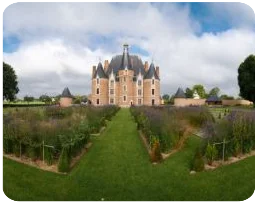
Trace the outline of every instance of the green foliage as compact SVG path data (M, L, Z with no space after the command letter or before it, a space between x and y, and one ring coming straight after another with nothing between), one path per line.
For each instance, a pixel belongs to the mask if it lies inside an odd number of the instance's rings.
M211 89L208 96L219 96L220 89L217 87L215 87Z
M195 85L194 85L192 89L193 92L196 91L200 97L201 98L206 98L206 93L204 88L203 85L199 84Z
M170 96L168 94L164 94L162 97L162 99L163 99L165 104L168 104L170 100Z
M26 95L24 98L24 101L29 103L30 102L34 101L34 97Z
M63 149L62 149L58 164L58 171L61 172L69 172L70 168L70 162L71 158L70 160L69 148L67 147L63 147Z
M184 108L154 107L131 107L130 110L136 121L138 129L142 130L148 141L150 144L152 141L152 137L153 137L159 140L161 152L168 152L172 149L179 148L179 142L183 136L186 130L184 120L188 121L192 126L201 127L206 121L214 122L214 119L211 113L205 108L195 108L197 107Z
M15 96L19 91L17 77L14 70L10 65L3 62L3 99L6 100L13 101L15 98Z
M218 119L221 119L221 112L219 112Z
M51 97L47 96L49 95L43 94L45 95L41 95L39 98L39 100L46 103L46 104L50 104L52 101Z
M43 151L42 144L48 145L44 147L44 157L47 164L51 165L55 159L60 158L60 153L65 147L67 151L62 152L64 157L63 160L59 161L61 164L61 170L63 170L64 166L67 162L65 156L68 155L69 159L78 155L89 141L91 131L94 126L91 126L92 122L89 118L93 118L93 122L97 122L97 131L105 124L106 118L111 119L119 109L118 107L114 106L96 108L86 107L79 107L61 108L57 107L35 108L28 108L14 109L5 114L4 115L3 135L4 149L4 153L13 153L18 157L22 155L29 157L34 161L39 158L42 159L43 155Z
M255 55L249 55L240 65L238 69L238 83L240 90L240 96L241 96L245 99L252 101L254 104L255 100Z
M192 162L191 169L192 170L198 172L203 171L204 169L204 162L203 157L201 153L199 148L197 148Z
M186 98L193 98L193 90L189 88L186 88L185 94L186 96Z
M48 165L52 165L53 164L54 156L53 158L54 154L54 149L50 147L44 147L44 159L47 164Z
M218 152L215 145L213 145L209 143L208 143L205 154L206 159L207 158L209 166L210 165L212 165L213 161L216 159Z

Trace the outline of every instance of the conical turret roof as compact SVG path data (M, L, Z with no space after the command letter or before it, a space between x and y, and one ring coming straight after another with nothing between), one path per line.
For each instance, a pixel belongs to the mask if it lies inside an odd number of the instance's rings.
M69 89L68 88L67 86L66 89L65 87L62 93L61 97L65 97L72 98L74 97L72 96Z
M175 98L186 98L186 96L182 88L180 87L179 87L175 95Z

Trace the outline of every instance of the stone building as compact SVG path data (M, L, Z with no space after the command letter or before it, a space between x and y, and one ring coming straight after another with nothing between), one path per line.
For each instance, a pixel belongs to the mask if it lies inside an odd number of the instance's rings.
M97 66L93 66L92 77L92 91L90 99L93 105L117 105L126 107L132 105L160 105L160 74L158 65L156 68L152 62L149 67L148 62L143 63L139 57L135 55L130 55L129 52L128 46L126 43L123 47L123 55L118 55L113 57L110 63L106 59L103 65L100 61Z
M69 89L68 88L67 86L66 89L65 87L61 95L60 102L60 106L63 107L67 107L72 105L72 101L73 97L71 94Z

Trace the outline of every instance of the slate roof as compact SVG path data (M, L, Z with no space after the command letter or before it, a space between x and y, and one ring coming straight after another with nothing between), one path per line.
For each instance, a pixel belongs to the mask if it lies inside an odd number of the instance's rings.
M108 78L108 77L104 71L103 67L101 62L99 62L96 70L94 76L93 74L93 78L97 78L96 77L98 74L99 78Z
M135 75L139 75L138 74L141 69L141 74L143 75L145 74L144 67L144 66L141 59L138 56L134 55L129 55L129 57L128 57L130 61L131 67L130 69L133 70L134 70ZM124 64L123 59L123 55L117 55L113 57L109 65L109 67L107 71L108 76L112 71L113 69L113 73L116 74L121 68L123 69L122 63L123 64ZM129 69L129 67L127 68Z
M159 79L158 75L157 74L153 63L151 63L151 64L148 71L147 72L144 76L144 79L152 79L154 76L155 79Z
M175 98L186 98L186 96L182 88L179 87L175 95Z
M65 87L62 93L61 96L62 97L74 98L73 97L71 94L69 89L68 88L67 86L66 89Z
M214 95L212 96L211 96L205 101L208 102L215 102L220 101L222 100L218 97Z

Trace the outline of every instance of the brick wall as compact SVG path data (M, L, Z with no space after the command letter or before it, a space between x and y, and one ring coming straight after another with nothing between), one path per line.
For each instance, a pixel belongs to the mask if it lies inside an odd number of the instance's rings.
M184 98L175 98L174 101L174 105L177 106L183 107L184 106L188 106L192 105L197 106L205 105L205 103L206 99L200 99Z

